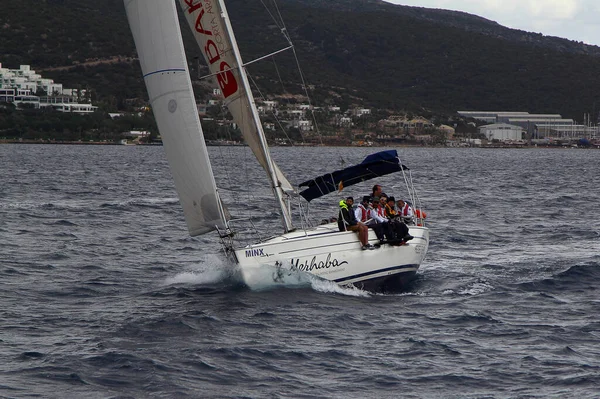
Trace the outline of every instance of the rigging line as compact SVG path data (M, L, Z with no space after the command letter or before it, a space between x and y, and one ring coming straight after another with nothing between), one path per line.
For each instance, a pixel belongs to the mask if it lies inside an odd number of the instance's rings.
M272 59L274 67L278 77L280 84L281 82L282 92L285 93L289 93L285 86L278 67L274 57ZM302 144L306 142L305 138L302 132L302 130L299 130L300 135L302 140ZM288 105L289 107L290 103L288 100ZM286 135L287 137L287 132Z
M227 183L229 187L228 191L233 192L234 201L240 199L236 197L236 193L231 188L232 184L232 180L229 172L229 168L224 168ZM226 160L231 158L231 149L228 150L229 154L224 154L223 146L218 146L219 150L220 158L223 163L226 164ZM228 131L224 126L220 129L217 122L217 127L216 131L217 135L217 141L220 135L220 130L225 129L225 137L231 140L231 136ZM225 109L221 105L219 114L222 120L226 119L225 118ZM227 155L230 156L227 158Z
M258 58L251 61L247 62L242 66L246 67L252 64L262 60L273 56L280 53L294 48L294 47L291 43L291 45L287 47L271 53Z
M280 28L282 33L290 43L291 45L291 39L289 35L279 8L276 0L272 0L274 8L277 10L277 14L281 23L281 28Z
M274 9L276 9L279 23L275 18L271 12L271 10L267 8L263 0L261 2L271 16L273 20L277 25L286 39L289 43L293 53L302 84L302 88L304 89L305 95L307 97L316 133L319 139L321 145L323 145L323 140L316 119L310 96L309 96L305 78L300 65L296 51L282 16L276 0L272 1ZM279 22L282 24L280 26Z
M288 92L281 77L280 71L274 58L272 58L273 65L277 74L280 84L281 82L282 91L283 93L287 93Z
M281 121L274 112L271 112L272 117L273 116L279 127L282 131L290 143L293 145L293 142L291 138L283 125ZM262 93L259 86L257 84L253 77L249 74L247 69L247 75L249 79L252 83L257 91L260 98L264 101L266 101L266 98Z
M285 93L289 93L285 86L278 67L274 57L272 59L274 67L278 77L280 84L281 82L282 92ZM283 127L279 119L277 117L277 120L281 128L284 132L289 140L292 142L287 132ZM306 143L306 139L305 138L302 130L298 129L300 136L302 140L302 143ZM289 107L290 103L288 100L288 105Z
M280 19L278 21L275 17L268 6L267 6L263 0L261 0L261 2L263 5L263 6L267 12L270 16L273 21L277 26L280 30L284 29L285 27L282 28L283 21L282 21L280 13L279 14ZM275 7L277 10L276 4Z
M289 46L281 49L266 55L260 57L250 61L243 64L242 67L247 67L247 66L275 55L288 50L293 49L293 45ZM230 67L210 74L204 75L198 78L198 80L202 80L230 71L235 71L239 68L234 67Z
M320 132L316 119L311 99L309 95L307 86L305 78L300 65L298 57L294 46L292 49L298 70L301 79L302 85L303 90L304 88L305 96L307 97L313 120L314 126L315 124L315 129L321 145L323 145L323 141Z

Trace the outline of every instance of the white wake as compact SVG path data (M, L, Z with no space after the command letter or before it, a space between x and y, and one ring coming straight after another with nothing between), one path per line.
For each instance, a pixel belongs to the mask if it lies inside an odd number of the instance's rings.
M317 292L332 293L360 297L368 297L370 294L355 287L344 287L340 286L334 282L320 278L307 272L296 270L291 268L291 264L285 264L276 266L265 264L255 267L245 267L243 270L239 269L240 277L243 282L253 291L260 291L281 288L311 288Z

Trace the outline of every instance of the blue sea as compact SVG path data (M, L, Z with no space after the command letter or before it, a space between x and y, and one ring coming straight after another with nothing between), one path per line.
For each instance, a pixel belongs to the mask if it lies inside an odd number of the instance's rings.
M244 287L234 267L224 257L215 234L189 238L162 147L0 144L0 398L596 398L600 397L600 188L600 150L577 149L398 148L399 156L410 169L428 217L431 239L429 251L414 283L406 292L385 295L344 288L305 275L286 285L266 280L261 287ZM210 147L217 179L232 213L253 217L258 228L270 234L280 230L280 221L262 173L246 147ZM362 159L376 148L276 147L272 154L293 184ZM314 221L336 214L340 195L364 196L375 182L371 181L315 201L310 210ZM398 174L377 181L388 195L402 196L404 186Z

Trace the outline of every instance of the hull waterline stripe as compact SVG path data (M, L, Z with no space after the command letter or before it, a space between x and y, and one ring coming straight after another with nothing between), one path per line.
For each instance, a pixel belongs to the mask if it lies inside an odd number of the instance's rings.
M404 265L391 267L374 271L358 274L351 276L346 277L339 279L334 280L334 282L338 283L358 278L364 277L389 271L407 269L415 268L418 269L419 265L415 264L410 264L408 265Z
M185 72L185 69L177 68L173 68L171 69L167 69L154 71L146 74L146 75L142 76L145 78L151 75L160 73L171 72Z

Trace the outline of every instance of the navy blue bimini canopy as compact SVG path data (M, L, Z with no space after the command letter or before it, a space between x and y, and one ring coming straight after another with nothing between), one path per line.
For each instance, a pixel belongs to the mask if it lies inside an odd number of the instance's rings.
M309 187L299 194L308 201L339 190L340 188L349 186L371 179L399 171L408 169L405 165L401 165L396 150L388 150L372 154L366 157L360 164L326 174L304 182L299 185L301 187Z

